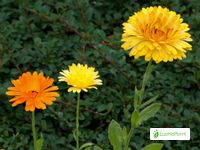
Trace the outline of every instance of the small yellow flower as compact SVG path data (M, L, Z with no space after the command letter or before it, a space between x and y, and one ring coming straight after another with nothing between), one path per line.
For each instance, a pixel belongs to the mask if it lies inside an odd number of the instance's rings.
M98 79L99 78L98 71L95 71L95 68L91 67L89 67L85 64L86 65L78 64L71 64L73 65L69 66L69 70L62 70L64 71L60 72L61 76L59 77L59 81L63 81L67 82L68 85L73 86L68 89L68 92L75 92L79 93L82 91L88 92L88 89L93 89L91 88L97 89L96 86L97 85L102 85L102 80Z
M171 10L157 6L153 7L144 8L140 11L136 13L128 19L128 22L123 23L123 30L124 32L122 36L122 42L123 40L122 48L125 50L130 50L129 56L134 56L137 60L140 56L144 56L146 61L153 59L157 64L162 61L166 62L168 61L172 61L175 59L181 59L186 57L185 53L188 50L192 50L192 46L187 41L192 41L191 36L187 31L189 30L188 24L184 23L182 18L177 14L173 11L169 11Z

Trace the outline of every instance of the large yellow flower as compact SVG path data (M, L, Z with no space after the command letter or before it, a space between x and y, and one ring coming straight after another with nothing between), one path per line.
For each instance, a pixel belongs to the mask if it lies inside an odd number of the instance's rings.
M63 81L67 82L68 85L73 86L68 89L68 92L74 92L81 93L79 92L83 91L87 92L89 88L90 89L93 88L97 89L96 86L97 85L102 85L102 81L99 79L98 71L95 71L95 68L91 67L86 66L88 65L76 64L71 64L73 65L69 66L69 70L62 70L64 71L60 72L61 76L59 77L59 81Z
M125 50L130 50L129 55L138 58L141 56L145 56L145 60L148 61L152 59L157 63L164 61L164 62L171 61L175 59L180 59L184 58L187 50L192 50L192 46L187 41L192 41L191 36L187 31L189 30L188 24L184 23L182 18L177 14L173 11L169 11L169 9L157 6L153 7L144 8L140 11L136 13L127 20L129 21L123 24L123 30L124 32L122 36L122 42L123 40L122 48Z
M28 111L35 111L35 109L46 109L46 105L51 105L56 99L59 95L56 91L58 90L58 87L56 86L52 86L52 85L54 81L52 78L47 77L47 78L43 76L43 73L39 73L35 72L32 74L29 72L25 72L27 73L23 73L17 80L12 80L12 82L13 86L8 88L8 91L5 93L10 96L15 96L9 101L12 102L13 107L23 103L26 103L25 110Z

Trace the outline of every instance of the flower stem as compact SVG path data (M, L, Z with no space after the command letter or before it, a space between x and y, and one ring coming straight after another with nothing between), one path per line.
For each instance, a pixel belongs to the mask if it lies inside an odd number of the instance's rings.
M36 150L36 142L37 138L35 126L35 111L33 111L32 114L32 131L34 143L34 150Z
M131 139L134 129L132 126L129 132L127 140L125 145L125 149L123 150L129 150L130 139Z
M150 75L152 71L153 66L152 65L152 60L150 60L146 68L146 70L143 77L141 91L140 89L139 99L139 109L140 109L142 102L144 94L145 88L146 85ZM129 150L129 146L130 142L134 129L134 127L131 127L130 131L129 132L127 140L126 138L125 149L123 150ZM137 110L138 108L135 108L135 111L139 111Z
M77 101L76 114L76 133L75 131L76 135L75 133L76 137L76 150L79 150L79 114L80 100L80 93L78 93L77 96Z

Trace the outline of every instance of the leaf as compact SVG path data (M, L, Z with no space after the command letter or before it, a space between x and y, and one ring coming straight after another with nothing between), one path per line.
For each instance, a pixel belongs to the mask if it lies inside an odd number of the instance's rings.
M112 120L110 124L109 125L108 130L108 134L109 140L111 144L112 145L114 150L120 150L122 149L123 139L123 134L122 130L120 126L116 121Z
M139 113L140 121L141 123L147 120L155 115L158 111L160 109L161 103L154 103L145 108Z
M135 128L139 126L140 124L140 117L138 111L134 111L131 116L131 126L133 126Z
M36 150L41 150L42 148L42 147L44 140L45 139L41 138L37 140L36 143Z
M152 61L151 60L148 64L147 69L146 67L146 71L143 77L143 81L142 85L145 86L146 85L149 78L153 69ZM144 88L145 88L145 87L144 86Z
M87 143L83 144L80 148L80 150L87 147L92 146L95 144L93 143Z
M103 150L103 149L96 145L94 146L94 150Z
M42 46L42 42L41 38L37 37L36 37L32 40L34 40L34 44L38 47L41 47Z
M159 143L154 143L150 144L146 146L143 148L141 149L144 150L161 150L163 146L163 144Z
M83 144L80 148L80 150L82 149L86 150L103 150L103 149L93 143L87 143ZM85 148L86 149L84 149L84 148Z
M99 34L99 37L103 38L101 39L106 39L106 35L104 31L102 30L97 29L96 32L98 36Z
M128 137L128 133L126 127L123 127L122 134L123 132L123 141L126 141Z
M134 100L134 107L136 111L138 109L140 104L139 105L140 100L141 96L140 98L141 93L142 92L135 87Z
M85 14L87 17L89 21L92 17L94 10L92 7L90 7L86 9Z
M153 97L148 100L142 104L140 108L142 109L150 104L155 101L156 101L156 100L158 97L158 95L157 95Z

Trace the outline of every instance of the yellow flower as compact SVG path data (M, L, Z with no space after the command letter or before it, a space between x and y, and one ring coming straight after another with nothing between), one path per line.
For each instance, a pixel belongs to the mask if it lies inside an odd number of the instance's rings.
M172 61L175 59L181 59L186 57L185 53L188 50L192 50L192 46L187 41L192 41L191 36L187 31L189 30L188 24L184 23L182 18L177 14L173 11L169 11L169 9L157 6L153 7L144 8L140 11L136 13L128 19L128 22L123 23L123 30L124 32L122 36L122 42L123 40L122 48L125 50L130 50L129 56L135 56L135 60L141 56L144 56L146 61L153 59L157 64L162 61L166 62L168 61Z
M53 85L54 80L53 79L48 77L44 77L43 73L39 73L35 72L31 74L30 72L25 72L27 73L23 73L17 80L12 80L12 82L13 86L8 88L8 91L5 93L10 96L15 96L9 101L12 102L12 106L14 107L20 104L25 103L25 110L28 111L35 111L35 109L42 109L42 110L46 109L46 105L52 105L52 104L56 99L59 95L57 91L58 89L58 87Z
M59 77L59 81L63 81L67 82L68 85L73 86L68 89L68 92L74 92L81 93L79 92L83 91L87 92L89 88L90 89L94 88L97 89L96 86L97 85L102 85L102 82L99 78L98 71L95 71L95 68L91 67L86 66L88 65L76 64L71 64L73 65L69 66L69 70L62 70L64 71L60 72L61 76Z

